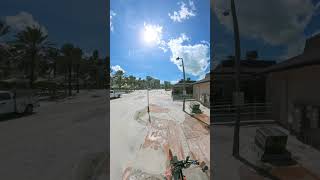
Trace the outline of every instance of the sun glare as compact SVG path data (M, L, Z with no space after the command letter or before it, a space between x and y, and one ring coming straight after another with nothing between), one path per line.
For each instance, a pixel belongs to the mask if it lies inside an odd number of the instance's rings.
M144 23L143 38L144 42L148 44L156 44L160 42L162 34L162 27L157 25L152 25Z

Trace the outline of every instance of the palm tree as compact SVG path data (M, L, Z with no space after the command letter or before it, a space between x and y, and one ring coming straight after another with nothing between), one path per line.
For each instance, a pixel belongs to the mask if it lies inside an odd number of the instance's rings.
M118 85L118 88L121 89L123 84L124 75L123 71L119 70L114 74L115 84Z
M113 72L111 67L110 64L110 58L109 55L106 59L105 68L105 79L106 87L107 89L111 89L112 85L112 72Z
M80 89L79 85L79 81L80 67L81 62L83 53L82 49L78 48L75 48L74 47L72 56L74 60L74 64L76 65L76 81L77 93L79 93L79 89Z
M0 22L0 37L4 36L5 35L8 33L10 28L5 22L1 21Z
M90 73L91 77L94 77L94 80L96 84L97 87L98 85L98 66L99 54L98 50L94 50L91 57L90 56L91 68Z
M8 51L7 47L3 46L2 45L0 41L0 67L3 66L3 69L2 69L4 73L3 75L6 76L8 73L9 75L10 69L10 61L8 61ZM1 21L0 22L0 39L3 35L4 37L9 31L9 26L7 26L5 22Z
M135 85L136 77L135 77L131 75L128 77L128 83L130 86L131 90L134 90L135 89Z
M56 76L57 69L57 65L59 61L59 58L60 50L56 48L49 48L46 56L49 61L50 67L49 77L51 78L50 75L53 70L53 78L57 77Z
M62 46L61 50L63 54L65 59L64 59L67 66L66 65L68 76L68 88L69 96L73 95L72 94L72 87L71 83L72 79L72 70L74 47L72 44L68 44L68 43Z
M35 70L37 66L38 62L37 60L39 60L44 53L50 46L49 42L47 41L48 35L44 34L40 28L41 27L37 27L34 26L30 27L26 27L26 29L20 32L16 35L16 39L14 42L14 46L15 46L17 50L21 52L23 56L23 61L28 60L29 60L29 63L24 63L30 66L28 67L29 71L29 79L30 87L33 88L33 84L35 77Z

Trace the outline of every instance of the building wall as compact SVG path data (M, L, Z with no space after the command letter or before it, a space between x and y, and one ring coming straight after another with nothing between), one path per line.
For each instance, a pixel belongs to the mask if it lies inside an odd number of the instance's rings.
M293 119L294 106L295 104L314 105L320 106L320 85L319 81L320 73L320 65L313 65L315 66L310 66L279 72L272 72L267 75L266 87L266 95L267 101L272 103L272 117L279 122L284 125L289 125L288 121Z
M256 77L253 75L242 75L241 78L240 86L240 90L244 93L244 102L247 103L264 103L265 101L265 78L263 77ZM235 90L235 82L232 75L228 76L224 76L216 77L216 78L213 82L214 86L213 91L212 89L213 93L214 104L230 104L232 103L233 93Z
M193 85L193 98L200 102L204 105L208 107L210 106L210 82L205 82L207 83L201 83Z

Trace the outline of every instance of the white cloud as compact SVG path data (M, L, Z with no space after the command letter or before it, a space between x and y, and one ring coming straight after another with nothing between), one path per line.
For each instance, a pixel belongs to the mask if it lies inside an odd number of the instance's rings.
M6 16L5 19L4 19L7 24L8 25L9 25L11 29L18 31L22 31L23 30L27 27L36 27L40 28L43 33L46 34L48 33L46 28L45 27L40 25L33 17L30 13L25 12L21 12L16 15L12 16Z
M142 33L143 38L146 43L150 44L154 43L155 44L161 49L165 52L167 51L166 44L166 43L162 38L163 31L163 27L157 24L148 24L144 22L144 26L143 35Z
M180 10L178 12L176 11L173 12L173 14L168 13L169 17L175 22L182 22L182 21L190 18L191 17L196 16L196 12L195 14L196 9L193 1L190 0L187 6L184 2L179 2L178 5L180 5Z
M202 76L201 74L197 80L198 81L204 79L206 74L202 74Z
M110 29L112 33L114 31L114 27L112 21L113 17L117 15L116 14L113 10L110 10Z
M311 0L266 0L262 1L250 0L243 0L236 3L239 28L241 34L248 37L260 39L271 45L288 45L287 55L297 54L301 53L301 46L304 46L303 40L305 40L304 34L304 30L310 21L315 12L316 8L319 7L319 4L315 5L312 4ZM229 16L223 16L223 11L230 8L229 1L220 0L216 0L215 5L215 12L220 22L226 26L229 30L233 30L231 13Z
M172 84L175 84L179 82L179 80L174 80L169 82Z
M168 48L170 49L172 54L170 59L182 72L181 60L176 60L177 56L183 58L186 73L189 74L196 76L201 76L204 74L210 63L210 48L208 44L204 43L200 43L192 45L190 44L185 44L185 42L189 41L189 39L185 34L181 34L178 38L174 39L170 39L167 44Z
M318 30L317 30L311 34L311 35L307 38L312 37L316 35L320 34L320 29Z
M113 72L115 72L119 71L119 70L124 72L125 73L124 69L119 66L120 65L114 65L116 66L111 66L111 70L112 68Z

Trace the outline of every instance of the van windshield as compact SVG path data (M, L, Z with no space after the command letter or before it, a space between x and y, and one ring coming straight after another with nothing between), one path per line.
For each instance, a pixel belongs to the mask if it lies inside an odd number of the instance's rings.
M0 93L0 101L4 100L8 100L11 99L10 94L8 93Z

